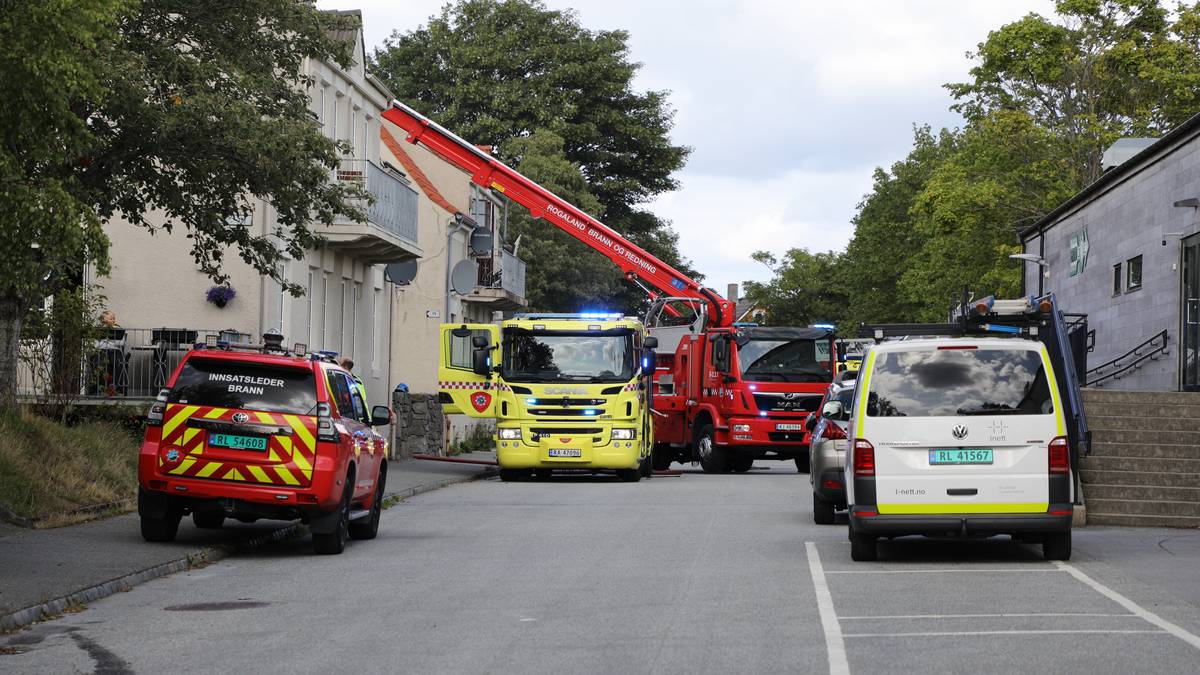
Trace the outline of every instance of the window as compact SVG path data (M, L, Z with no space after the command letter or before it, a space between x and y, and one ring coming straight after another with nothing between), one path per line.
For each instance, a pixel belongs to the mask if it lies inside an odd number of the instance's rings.
M1126 261L1126 290L1129 291L1140 289L1142 285L1142 256L1139 255Z
M568 382L589 383L629 381L636 369L637 364L632 331L623 329L611 330L600 333L587 333L556 331L532 331L510 328L505 330L503 347L504 375L507 379L524 382Z
M379 303L382 289L376 288L373 293L372 306L372 368L376 367L380 360L379 356L380 350L380 332L378 328L380 324L379 309Z
M282 281L279 286L279 322L277 327L281 334L285 334L285 289ZM287 263L279 266L279 274L282 279L287 279Z
M327 379L334 403L340 416L345 417L352 417L356 416L351 390L351 386L343 372L334 370L329 370Z
M353 407L354 405L355 417L360 421L369 424L370 420L366 408L366 404L361 395L357 387L352 385L351 392Z
M315 272L311 267L308 273L306 293L307 302L305 323L307 330L306 341L309 346L314 345L313 307L314 299L313 295L315 291L314 282L314 276Z
M872 374L866 412L871 417L925 417L981 415L1045 415L1053 412L1053 401L1041 354L1034 349L984 349L926 350L881 353L876 359Z
M1089 247L1086 227L1072 235L1069 240L1070 251L1069 264L1069 276L1075 276L1081 273L1086 266Z
M359 302L362 294L361 289L361 283L354 283L352 289L351 321L350 336L350 346L352 350L356 347L356 341L358 316L357 311Z
M808 339L752 339L739 346L739 363L743 379L747 381L766 382L828 382L832 376L831 370L830 347L827 339L819 341Z
M311 414L317 402L317 394L311 370L295 368L281 368L220 359L192 358L186 361L173 387L168 394L168 402L188 405L243 409L304 415Z
M351 299L352 286L343 279L341 296L342 300L341 322L340 351L343 356L352 357L352 344L348 339L352 334L351 324L349 323L352 304L352 297Z
M1121 294L1122 290L1122 263L1118 263L1113 266L1112 284L1113 282L1112 294L1115 296Z
M322 273L321 310L320 345L318 349L322 350L327 349L327 321L328 279L328 274Z

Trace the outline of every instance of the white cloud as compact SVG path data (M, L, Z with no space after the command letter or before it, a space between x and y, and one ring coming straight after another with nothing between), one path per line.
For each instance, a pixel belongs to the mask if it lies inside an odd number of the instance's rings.
M843 247L850 234L849 218L869 186L873 167L889 165L908 153L914 122L948 127L960 123L941 84L965 79L971 64L965 57L990 31L1031 11L1051 14L1052 0L862 0L838 3L790 0L682 1L547 0L548 7L577 9L579 20L590 29L623 29L629 32L631 57L644 65L635 82L642 89L668 89L677 112L673 140L695 148L689 164L679 175L681 191L658 199L648 206L676 223L682 252L706 274L710 285L770 277L766 269L747 258L754 249L784 250L794 246L823 250ZM320 8L362 7L368 46L377 46L394 30L413 30L439 11L445 0L317 0Z

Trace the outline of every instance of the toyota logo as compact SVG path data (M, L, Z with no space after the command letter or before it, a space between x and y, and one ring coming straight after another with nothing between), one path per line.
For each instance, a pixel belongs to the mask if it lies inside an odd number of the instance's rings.
M968 434L968 429L963 425L956 425L952 430L952 434L955 438L960 439L964 439Z
M247 413L239 412L234 414L233 414L231 418L233 422L238 423L245 423L249 421L249 417Z

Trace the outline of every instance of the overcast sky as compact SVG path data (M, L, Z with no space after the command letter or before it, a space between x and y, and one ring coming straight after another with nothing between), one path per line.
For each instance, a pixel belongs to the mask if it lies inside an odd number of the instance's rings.
M689 163L677 175L682 188L651 203L648 208L673 222L683 252L707 278L705 283L724 292L726 283L770 279L770 271L748 258L755 249L782 253L795 246L817 251L843 249L849 238L856 205L870 188L873 168L888 165L908 154L914 122L956 127L961 119L947 109L952 102L941 84L965 79L971 64L965 57L990 31L1033 10L1047 16L1054 10L1051 0L868 0L841 2L798 0L693 0L689 1L547 0L549 8L575 8L582 24L591 29L623 29L629 32L632 59L643 64L635 83L638 89L669 90L677 112L673 140L694 148ZM445 3L441 0L317 0L322 9L362 9L368 51L379 45L395 30L408 31L420 26Z

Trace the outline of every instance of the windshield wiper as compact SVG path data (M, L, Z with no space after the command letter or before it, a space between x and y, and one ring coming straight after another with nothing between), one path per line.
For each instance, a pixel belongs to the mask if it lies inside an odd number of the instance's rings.
M956 414L964 416L1003 415L1024 414L1020 409L1010 408L960 408L956 410Z

